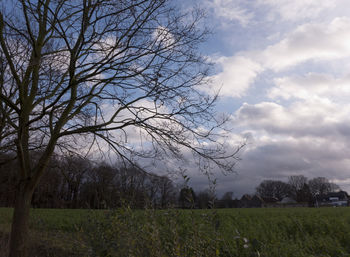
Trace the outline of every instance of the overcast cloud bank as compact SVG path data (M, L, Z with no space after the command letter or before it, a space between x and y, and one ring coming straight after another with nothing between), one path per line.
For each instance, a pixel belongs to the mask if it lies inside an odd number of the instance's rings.
M217 172L219 192L233 191L237 197L244 193L253 193L257 185L264 179L276 179L287 180L288 176L302 174L309 178L323 176L338 184L344 189L350 191L350 40L350 16L346 11L350 6L350 2L342 0L308 1L268 0L243 1L239 0L206 0L212 22L215 26L217 44L211 42L212 58L217 65L218 71L212 78L211 88L202 89L208 92L219 92L224 103L222 109L232 114L232 143L246 138L247 145L241 155L242 160L236 166L237 173L226 177ZM203 188L206 182L201 178L195 178L193 183ZM218 49L217 45L226 46Z

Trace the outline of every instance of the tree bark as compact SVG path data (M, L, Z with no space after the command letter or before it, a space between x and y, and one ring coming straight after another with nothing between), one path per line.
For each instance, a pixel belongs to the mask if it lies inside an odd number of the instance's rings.
M10 240L9 251L9 257L28 257L28 247L29 219L29 215L33 190L29 187L28 182L24 181L19 183L17 190L13 218Z

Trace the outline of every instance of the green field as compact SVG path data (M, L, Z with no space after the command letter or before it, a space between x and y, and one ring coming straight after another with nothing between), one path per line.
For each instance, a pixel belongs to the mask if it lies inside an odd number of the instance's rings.
M33 255L44 256L277 256L350 256L350 208L265 208L259 209L192 210L132 211L128 209L121 209L113 212L107 211L41 209L33 209L31 214L31 242ZM3 242L9 232L12 210L7 208L0 208L0 228Z

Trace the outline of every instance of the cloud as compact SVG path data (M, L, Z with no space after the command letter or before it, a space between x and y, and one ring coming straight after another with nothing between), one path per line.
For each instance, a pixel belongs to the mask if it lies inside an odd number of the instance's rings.
M212 1L207 1L207 5L214 11L215 16L221 18L223 23L227 22L228 21L236 21L238 22L244 27L248 25L254 17L254 13L248 10L241 5L243 1L239 0L210 0Z
M161 44L164 47L170 48L175 42L175 39L171 32L170 32L168 28L162 26L158 26L158 28L154 31L153 36L157 43Z
M273 99L279 98L286 99L296 98L297 99L308 99L320 97L328 98L332 98L338 100L341 98L345 98L348 99L350 92L350 74L344 77L338 78L331 74L315 73L310 72L303 76L299 75L276 78L274 80L275 87L271 88L268 93L269 97Z
M254 139L254 143L248 145L237 168L238 174L224 177L218 174L218 189L220 192L233 191L236 197L240 197L243 193L254 193L256 187L264 180L269 179L287 181L288 177L292 175L303 175L311 179L315 177L322 176L334 181L346 190L350 189L349 177L350 171L349 167L350 161L350 145L349 140L345 141L340 138L331 141L326 138L302 137L304 138L292 137L286 135L281 137L277 136L272 133L259 133L253 130Z
M244 156L241 165L241 174L247 173L254 174L260 177L259 183L264 179L275 179L286 180L289 175L302 174L310 178L319 176L323 176L332 179L338 177L348 177L349 151L346 145L331 144L326 140L320 139L316 141L312 138L304 138L300 140L285 138L279 140L271 139L267 143L265 138L263 143L250 151Z
M230 187L239 195L248 192L253 192L256 186L265 179L287 180L288 176L302 174L310 178L322 176L338 182L345 180L343 183L339 183L345 191L350 189L350 179L349 171L350 157L350 105L336 103L324 98L315 98L309 99L299 99L293 102L281 104L266 101L253 104L244 103L233 116L233 126L238 131L250 134L250 138L244 152L241 156L242 160L238 167L238 175L234 178L223 180L222 191ZM311 78L320 75L310 74ZM316 86L314 90L322 90ZM330 80L335 78L325 76Z
M267 5L270 9L269 15L271 19L275 19L289 21L297 21L307 19L315 18L319 16L323 11L328 10L336 6L336 1L332 0L292 0L294 1L286 0L257 0L258 5Z
M218 18L215 24L224 23L225 27L219 29L222 49L214 50L222 55L214 60L221 69L212 78L213 84L208 93L221 88L220 95L235 98L242 98L232 100L229 105L230 111L234 113L232 117L232 125L234 132L228 141L236 141L241 135L249 135L247 145L236 168L237 174L225 177L218 173L218 192L233 191L238 198L245 193L253 193L257 185L264 179L287 180L288 176L302 174L310 178L324 176L340 185L346 190L350 190L350 104L348 100L350 96L350 17L346 11L350 3L346 0L264 0L244 1L238 0L226 1L212 0L210 6ZM223 43L228 37L232 41ZM222 105L227 104L226 98Z
M231 97L242 97L246 92L249 88L249 86L253 83L257 76L262 70L262 68L260 64L250 59L243 56L238 55L231 58L223 57L219 58L216 62L222 69L220 73L212 77L213 82L211 88L206 90L209 92L218 92L220 89L220 94L224 96Z
M254 131L262 131L275 136L288 136L298 138L306 137L323 138L331 139L335 137L343 136L347 137L349 133L345 133L344 125L350 122L348 117L349 107L345 108L333 103L326 99L309 99L311 100L294 102L286 107L273 102L263 102L255 104L244 104L238 109L233 118L234 127L248 128ZM317 123L317 128L314 127Z
M350 18L344 17L334 19L329 23L307 23L300 26L285 36L282 40L259 51L252 51L240 52L231 57L221 57L217 58L216 62L223 70L213 77L213 84L212 88L214 91L221 88L221 95L229 97L242 97L256 80L257 76L266 71L270 71L276 74L288 71L297 66L305 63L309 61L317 62L321 65L327 65L329 61L345 59L350 57ZM274 81L277 85L288 82L282 78ZM276 91L271 96L282 94ZM313 80L317 80L316 75L313 75Z
M286 69L310 60L319 60L323 61L344 58L350 56L350 18L346 17L342 17L340 18L336 18L328 24L320 23L309 23L301 25L279 42L268 47L257 56L263 64L264 67L271 69L276 72Z
M349 190L350 172L349 166L350 162L350 143L339 144L339 141L329 142L327 139L307 137L302 138L282 137L276 137L272 134L267 133L263 134L254 133L254 144L248 145L237 167L237 173L225 176L218 172L216 173L218 194L221 195L225 192L230 191L234 191L234 196L239 198L246 193L255 194L255 188L264 180L269 179L287 181L289 176L302 174L310 179L315 177L322 176L327 178L341 186L344 190ZM193 177L193 182L197 188L205 188L206 184L203 178Z

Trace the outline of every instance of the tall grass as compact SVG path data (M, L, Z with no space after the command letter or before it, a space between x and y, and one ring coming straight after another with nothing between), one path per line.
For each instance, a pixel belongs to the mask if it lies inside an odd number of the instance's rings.
M195 257L210 256L221 256L220 252L226 247L223 243L224 239L218 231L218 222L216 213L195 213L195 211L173 210L158 211L150 209L143 211L133 211L128 208L124 208L108 213L103 217L99 216L91 217L83 226L83 241L86 242L85 247L91 256L151 256L167 256L171 257L180 256L191 256Z
M350 256L350 208L322 208L318 209L304 208L286 208L284 209L235 209L213 210L177 210L157 211L153 210L139 211L133 211L129 209L122 209L107 214L103 217L93 218L84 227L84 241L92 256L230 256L245 257L258 256L281 257L326 256L333 257Z
M195 256L237 256L247 257L256 256L279 257L327 256L332 257L350 256L350 208L318 208L254 209L191 210L181 210L177 209L163 210L132 210L127 207L112 211L70 210L57 210L37 209L32 212L31 226L32 256L120 256L124 257L133 256ZM6 247L7 240L2 240L8 235L11 209L0 209L0 257Z

